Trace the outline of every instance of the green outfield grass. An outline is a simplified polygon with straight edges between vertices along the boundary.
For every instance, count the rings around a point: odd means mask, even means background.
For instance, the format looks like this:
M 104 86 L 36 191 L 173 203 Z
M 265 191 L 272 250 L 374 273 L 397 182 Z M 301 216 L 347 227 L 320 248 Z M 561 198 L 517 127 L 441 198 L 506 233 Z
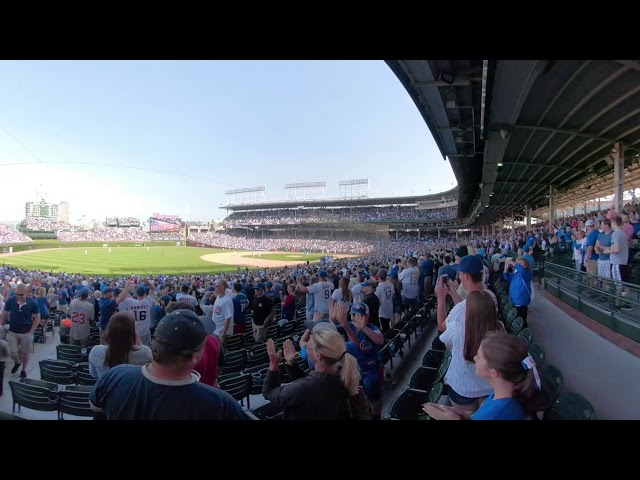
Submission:
M 228 252 L 228 250 L 188 247 L 151 247 L 148 252 L 146 247 L 112 247 L 112 254 L 107 247 L 86 247 L 88 254 L 84 254 L 86 248 L 64 248 L 48 251 L 35 251 L 31 253 L 17 256 L 7 257 L 0 259 L 7 265 L 24 269 L 71 273 L 118 276 L 122 275 L 216 273 L 227 272 L 235 272 L 237 267 L 204 261 L 200 257 L 204 255 L 223 252 Z
M 317 262 L 323 257 L 327 254 L 320 254 L 314 253 L 307 255 L 303 253 L 284 253 L 277 253 L 261 254 L 259 258 L 261 259 L 274 260 L 286 262 L 291 262 L 291 264 L 306 263 L 306 261 L 313 262 Z M 246 258 L 247 257 L 251 257 L 251 253 L 248 254 L 244 253 L 241 255 Z M 254 258 L 258 258 L 258 252 L 254 252 Z

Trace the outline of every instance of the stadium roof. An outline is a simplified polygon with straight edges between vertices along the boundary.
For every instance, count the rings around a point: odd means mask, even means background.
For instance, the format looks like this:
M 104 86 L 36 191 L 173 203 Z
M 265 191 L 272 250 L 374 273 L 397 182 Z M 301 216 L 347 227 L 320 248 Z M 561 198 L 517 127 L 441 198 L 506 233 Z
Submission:
M 294 200 L 253 203 L 224 205 L 219 208 L 234 211 L 258 210 L 273 209 L 280 209 L 302 207 L 312 207 L 316 208 L 327 207 L 371 206 L 378 205 L 390 205 L 413 204 L 422 201 L 435 200 L 439 198 L 446 197 L 452 198 L 456 196 L 457 187 L 450 190 L 431 195 L 392 197 L 362 198 L 354 199 L 332 199 L 310 200 Z
M 458 215 L 464 217 L 469 210 L 481 179 L 481 171 L 478 167 L 482 164 L 481 135 L 483 79 L 483 60 L 393 60 L 386 62 L 407 90 L 427 124 L 441 153 L 444 160 L 448 159 L 458 182 L 459 191 L 458 200 Z
M 414 61 L 388 61 L 389 65 L 408 90 L 430 129 L 443 155 L 449 158 L 460 187 L 459 215 L 471 217 L 470 225 L 487 225 L 515 212 L 522 213 L 524 208 L 548 205 L 549 186 L 554 185 L 560 197 L 580 198 L 574 194 L 594 183 L 608 182 L 613 190 L 612 180 L 603 178 L 613 172 L 613 164 L 608 157 L 616 141 L 625 145 L 625 167 L 631 167 L 640 146 L 640 60 L 502 60 L 494 61 L 419 60 Z M 466 143 L 469 125 L 474 129 L 477 141 L 474 145 Z M 464 127 L 463 141 L 455 140 Z

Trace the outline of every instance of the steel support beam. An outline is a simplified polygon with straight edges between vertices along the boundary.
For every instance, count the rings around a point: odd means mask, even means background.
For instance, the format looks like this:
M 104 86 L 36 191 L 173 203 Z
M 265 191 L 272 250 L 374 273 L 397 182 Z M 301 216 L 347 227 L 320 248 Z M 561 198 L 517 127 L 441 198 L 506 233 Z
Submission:
M 614 148 L 612 152 L 613 162 L 614 160 L 613 190 L 615 210 L 619 215 L 624 204 L 623 198 L 624 186 L 624 151 L 623 146 L 620 142 L 614 143 Z

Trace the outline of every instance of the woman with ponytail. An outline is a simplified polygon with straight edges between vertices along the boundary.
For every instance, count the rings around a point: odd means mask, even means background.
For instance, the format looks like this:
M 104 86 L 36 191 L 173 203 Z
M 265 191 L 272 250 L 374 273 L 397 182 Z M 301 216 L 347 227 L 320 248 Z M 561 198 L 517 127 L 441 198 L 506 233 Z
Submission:
M 315 367 L 305 377 L 295 360 L 297 353 L 291 340 L 287 340 L 284 345 L 285 366 L 290 376 L 295 380 L 285 386 L 280 386 L 279 366 L 283 355 L 283 351 L 276 351 L 273 340 L 269 339 L 267 346 L 270 364 L 263 386 L 263 396 L 277 407 L 283 410 L 283 420 L 339 420 L 368 418 L 368 404 L 359 387 L 360 377 L 357 360 L 347 352 L 346 343 L 340 334 L 330 329 L 314 330 L 307 345 L 307 352 Z
M 541 387 L 539 375 L 534 361 L 528 354 L 526 346 L 522 341 L 515 336 L 504 332 L 488 332 L 482 342 L 475 358 L 476 370 L 477 375 L 487 380 L 493 386 L 493 392 L 482 405 L 470 418 L 474 420 L 525 420 L 534 415 L 540 398 L 539 393 Z M 451 420 L 468 419 L 470 414 L 453 407 L 449 407 L 428 402 L 423 408 L 432 418 L 440 420 Z

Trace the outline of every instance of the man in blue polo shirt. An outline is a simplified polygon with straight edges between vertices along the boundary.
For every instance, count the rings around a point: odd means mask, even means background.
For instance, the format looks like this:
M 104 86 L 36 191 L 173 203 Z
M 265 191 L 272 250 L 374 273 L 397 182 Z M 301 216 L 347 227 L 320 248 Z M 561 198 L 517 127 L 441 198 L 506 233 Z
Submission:
M 11 373 L 15 374 L 22 364 L 23 368 L 20 374 L 20 378 L 26 378 L 26 371 L 29 359 L 29 354 L 32 350 L 34 332 L 40 322 L 40 315 L 38 306 L 35 299 L 27 297 L 27 286 L 21 284 L 16 287 L 16 294 L 6 300 L 0 323 L 0 328 L 6 324 L 8 318 L 10 326 L 7 339 L 11 356 L 14 361 L 14 366 Z

